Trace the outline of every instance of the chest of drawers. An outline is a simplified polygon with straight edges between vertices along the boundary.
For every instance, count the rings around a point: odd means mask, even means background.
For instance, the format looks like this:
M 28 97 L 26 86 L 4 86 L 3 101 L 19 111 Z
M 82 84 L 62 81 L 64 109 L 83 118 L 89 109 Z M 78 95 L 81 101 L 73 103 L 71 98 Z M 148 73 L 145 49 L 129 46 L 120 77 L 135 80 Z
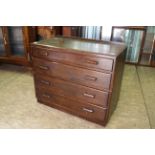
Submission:
M 71 38 L 58 37 L 52 39 L 36 42 L 31 45 L 31 56 L 33 65 L 34 79 L 35 84 L 36 96 L 39 102 L 52 107 L 78 116 L 105 126 L 116 106 L 118 99 L 119 95 L 124 64 L 124 59 L 126 48 L 124 44 L 119 44 L 111 42 L 102 42 L 90 40 L 75 39 Z

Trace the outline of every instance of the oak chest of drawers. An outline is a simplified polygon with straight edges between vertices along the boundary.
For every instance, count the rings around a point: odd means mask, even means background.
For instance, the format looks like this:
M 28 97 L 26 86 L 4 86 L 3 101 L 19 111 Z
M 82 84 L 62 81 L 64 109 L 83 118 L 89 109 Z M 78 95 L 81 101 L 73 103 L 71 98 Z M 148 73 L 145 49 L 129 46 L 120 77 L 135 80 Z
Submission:
M 116 106 L 119 96 L 124 64 L 124 59 L 126 48 L 124 44 L 119 44 L 111 42 L 104 42 L 100 41 L 86 40 L 71 38 L 57 37 L 52 39 L 36 42 L 31 45 L 31 55 L 33 66 L 34 78 L 36 93 L 37 100 L 41 103 L 78 116 L 94 122 L 98 123 L 105 126 L 107 122 Z

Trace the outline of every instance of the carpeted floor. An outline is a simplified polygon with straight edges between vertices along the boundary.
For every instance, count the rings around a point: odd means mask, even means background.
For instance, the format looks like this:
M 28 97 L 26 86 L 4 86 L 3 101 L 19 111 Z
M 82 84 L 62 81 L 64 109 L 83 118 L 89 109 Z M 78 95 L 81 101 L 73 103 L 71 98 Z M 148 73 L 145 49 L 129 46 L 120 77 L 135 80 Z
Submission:
M 1 64 L 0 67 L 0 128 L 63 128 L 103 128 L 105 127 L 90 122 L 69 114 L 60 111 L 46 106 L 42 104 L 37 103 L 35 96 L 33 78 L 30 72 L 23 67 L 5 64 Z M 123 78 L 122 85 L 119 102 L 117 107 L 110 120 L 105 128 L 123 128 L 155 128 L 155 90 L 155 68 L 143 67 L 137 67 L 130 65 L 125 65 L 125 69 Z

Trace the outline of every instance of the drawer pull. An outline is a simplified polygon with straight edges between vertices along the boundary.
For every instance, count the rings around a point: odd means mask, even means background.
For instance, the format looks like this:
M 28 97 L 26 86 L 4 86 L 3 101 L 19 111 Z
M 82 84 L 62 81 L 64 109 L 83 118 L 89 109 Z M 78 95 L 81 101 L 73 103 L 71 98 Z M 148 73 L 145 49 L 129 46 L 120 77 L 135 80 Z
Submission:
M 95 98 L 95 95 L 90 94 L 86 93 L 83 94 L 83 95 L 90 98 Z
M 85 108 L 82 108 L 82 110 L 87 112 L 92 113 L 94 112 L 94 110 Z
M 41 80 L 40 79 L 40 83 L 47 85 L 50 85 L 50 82 L 49 81 Z
M 39 68 L 43 70 L 47 70 L 50 69 L 46 66 L 44 66 L 40 65 Z
M 41 95 L 46 98 L 50 98 L 50 95 L 46 94 Z
M 97 80 L 97 78 L 89 75 L 86 75 L 85 78 L 86 80 L 95 81 Z
M 98 61 L 86 59 L 85 62 L 91 64 L 97 65 L 99 62 Z

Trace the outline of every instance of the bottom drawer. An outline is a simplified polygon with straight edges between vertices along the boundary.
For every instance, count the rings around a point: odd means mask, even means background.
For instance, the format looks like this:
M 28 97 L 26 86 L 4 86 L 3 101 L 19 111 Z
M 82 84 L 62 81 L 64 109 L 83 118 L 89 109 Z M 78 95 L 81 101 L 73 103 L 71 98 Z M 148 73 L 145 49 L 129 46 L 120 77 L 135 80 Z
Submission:
M 106 108 L 102 108 L 95 105 L 92 105 L 88 103 L 84 103 L 74 102 L 76 101 L 66 99 L 66 98 L 55 95 L 54 95 L 43 89 L 39 90 L 38 88 L 36 91 L 36 94 L 39 102 L 40 102 L 44 104 L 55 108 L 64 111 L 66 111 L 72 114 L 79 116 L 88 120 L 91 121 L 95 122 L 102 125 L 105 125 L 105 121 L 107 110 Z

